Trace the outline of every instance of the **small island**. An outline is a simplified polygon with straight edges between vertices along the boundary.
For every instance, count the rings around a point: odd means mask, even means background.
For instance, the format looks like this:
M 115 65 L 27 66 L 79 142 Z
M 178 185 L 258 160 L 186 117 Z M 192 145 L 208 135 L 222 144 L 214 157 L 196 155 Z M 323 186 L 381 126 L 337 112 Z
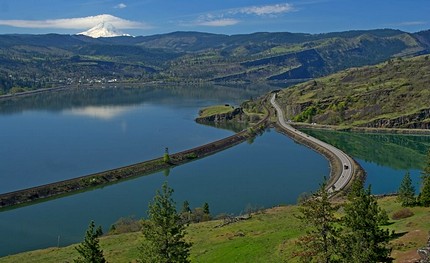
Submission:
M 196 118 L 196 122 L 201 123 L 213 123 L 211 122 L 217 123 L 231 121 L 233 120 L 239 122 L 246 122 L 250 119 L 245 113 L 242 107 L 235 107 L 228 104 L 218 105 L 211 106 L 204 108 L 199 111 L 199 117 Z

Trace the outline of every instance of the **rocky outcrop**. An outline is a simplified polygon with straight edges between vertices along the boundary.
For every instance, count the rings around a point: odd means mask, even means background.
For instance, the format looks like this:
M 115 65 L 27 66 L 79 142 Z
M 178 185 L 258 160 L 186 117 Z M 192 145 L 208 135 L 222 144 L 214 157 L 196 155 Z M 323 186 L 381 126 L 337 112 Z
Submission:
M 419 253 L 420 258 L 421 259 L 415 262 L 418 263 L 430 263 L 430 238 L 429 238 L 426 246 L 421 248 L 417 250 L 418 255 Z
M 235 121 L 244 122 L 248 121 L 248 117 L 244 112 L 242 108 L 236 108 L 231 111 L 226 113 L 210 115 L 210 116 L 196 118 L 196 122 L 201 123 L 218 123 L 231 121 Z
M 420 129 L 430 129 L 430 109 L 425 109 L 413 114 L 401 116 L 396 118 L 389 119 L 385 118 L 378 119 L 367 123 L 363 126 L 367 127 L 376 128 L 397 128 Z

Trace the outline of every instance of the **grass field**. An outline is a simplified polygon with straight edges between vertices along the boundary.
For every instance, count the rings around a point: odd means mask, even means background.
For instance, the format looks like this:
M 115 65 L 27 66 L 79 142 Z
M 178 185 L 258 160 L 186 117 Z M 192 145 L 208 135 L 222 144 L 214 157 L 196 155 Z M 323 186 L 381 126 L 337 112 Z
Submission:
M 199 117 L 203 117 L 202 118 L 210 116 L 217 114 L 220 114 L 227 113 L 233 110 L 234 108 L 233 106 L 227 105 L 216 105 L 214 106 L 210 106 L 200 110 L 199 115 Z
M 219 220 L 189 225 L 188 236 L 193 243 L 191 254 L 192 262 L 298 262 L 291 254 L 295 249 L 295 239 L 303 234 L 304 230 L 295 216 L 298 212 L 298 206 L 281 206 L 267 210 L 263 213 L 254 215 L 248 220 L 235 223 L 222 227 L 215 227 L 223 222 Z M 392 220 L 388 228 L 397 232 L 397 238 L 392 241 L 395 262 L 414 262 L 408 260 L 417 259 L 416 249 L 423 246 L 426 242 L 430 228 L 430 208 L 416 207 L 410 209 L 414 215 L 410 217 L 398 220 Z M 101 237 L 101 246 L 108 262 L 136 262 L 141 235 L 138 232 Z M 7 257 L 0 258 L 0 262 L 72 262 L 78 255 L 73 246 L 62 248 L 52 248 L 23 253 Z M 387 197 L 379 200 L 380 205 L 386 210 L 390 218 L 394 213 L 402 208 L 399 203 L 395 202 L 395 197 Z

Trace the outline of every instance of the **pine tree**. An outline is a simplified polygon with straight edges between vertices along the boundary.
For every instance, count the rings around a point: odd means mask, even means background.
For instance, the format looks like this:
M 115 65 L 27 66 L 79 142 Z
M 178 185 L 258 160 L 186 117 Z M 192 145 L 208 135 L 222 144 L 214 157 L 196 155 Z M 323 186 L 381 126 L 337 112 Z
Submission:
M 347 197 L 348 197 L 349 200 L 353 199 L 358 196 L 362 192 L 364 184 L 364 180 L 361 178 L 356 178 L 352 184 Z
M 170 163 L 170 157 L 168 148 L 166 146 L 165 151 L 165 152 L 163 156 L 163 161 L 166 163 Z
M 427 153 L 426 160 L 426 165 L 422 172 L 422 176 L 430 176 L 430 149 Z
M 426 165 L 421 174 L 422 183 L 420 195 L 419 193 L 419 200 L 420 204 L 427 207 L 430 206 L 430 150 L 427 155 Z
M 375 198 L 371 194 L 371 190 L 370 186 L 366 191 L 362 186 L 360 190 L 356 184 L 355 192 L 348 197 L 349 202 L 345 207 L 345 215 L 342 219 L 341 225 L 345 228 L 341 238 L 342 242 L 340 247 L 341 253 L 340 262 L 357 263 L 392 262 L 392 258 L 390 257 L 391 249 L 387 246 L 391 235 L 389 231 L 381 228 L 382 211 L 379 207 Z
M 80 257 L 74 260 L 75 263 L 105 263 L 106 261 L 103 255 L 103 252 L 100 247 L 98 238 L 102 235 L 102 231 L 100 226 L 95 230 L 95 224 L 92 220 L 86 232 L 85 238 L 83 242 L 74 248 L 80 253 Z
M 301 214 L 297 216 L 305 225 L 309 229 L 303 237 L 301 237 L 297 243 L 301 249 L 294 254 L 297 256 L 304 262 L 324 262 L 322 263 L 335 262 L 337 255 L 337 249 L 339 229 L 336 225 L 338 221 L 334 214 L 340 206 L 332 204 L 329 200 L 329 196 L 326 190 L 326 183 L 323 183 L 318 191 L 310 197 L 303 201 L 300 206 L 300 210 Z
M 207 215 L 210 215 L 209 205 L 206 201 L 203 206 L 203 213 Z
M 185 229 L 187 225 L 176 211 L 176 205 L 172 198 L 173 189 L 170 189 L 166 181 L 162 186 L 161 193 L 158 189 L 152 203 L 149 206 L 148 219 L 145 223 L 142 231 L 145 239 L 141 247 L 141 253 L 140 262 L 163 263 L 183 263 L 190 262 L 189 257 L 190 243 L 184 240 L 186 234 Z
M 423 206 L 428 207 L 430 206 L 430 176 L 426 176 L 422 178 L 422 186 L 421 191 L 419 197 L 420 204 Z
M 412 186 L 412 182 L 409 171 L 404 176 L 398 191 L 398 195 L 397 199 L 401 202 L 402 206 L 413 206 L 415 203 L 415 189 L 413 185 Z
M 191 207 L 190 209 L 189 203 L 186 199 L 183 203 L 183 205 L 181 213 L 187 213 L 191 212 Z
M 183 202 L 182 210 L 181 211 L 180 216 L 182 220 L 182 222 L 187 224 L 187 223 L 191 222 L 192 217 L 192 213 L 191 209 L 189 205 L 189 203 L 187 200 Z

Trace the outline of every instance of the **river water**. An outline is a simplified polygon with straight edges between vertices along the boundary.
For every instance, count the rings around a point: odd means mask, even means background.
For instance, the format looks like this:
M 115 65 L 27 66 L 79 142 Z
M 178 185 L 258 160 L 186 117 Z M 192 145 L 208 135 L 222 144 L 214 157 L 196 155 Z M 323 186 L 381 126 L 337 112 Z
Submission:
M 172 153 L 193 147 L 231 135 L 233 131 L 196 124 L 194 120 L 200 108 L 214 104 L 227 104 L 238 105 L 241 101 L 266 93 L 272 87 L 243 87 L 192 86 L 188 87 L 156 87 L 83 90 L 44 94 L 12 100 L 0 101 L 0 138 L 2 143 L 0 149 L 0 192 L 6 192 L 100 171 L 161 156 L 167 146 Z M 134 216 L 138 218 L 145 216 L 148 205 L 155 193 L 166 179 L 175 191 L 173 196 L 179 208 L 186 199 L 192 208 L 201 206 L 205 202 L 209 203 L 211 214 L 216 215 L 223 213 L 239 214 L 250 208 L 258 208 L 295 203 L 300 193 L 315 191 L 322 180 L 329 172 L 328 161 L 315 152 L 294 142 L 285 136 L 270 130 L 257 138 L 203 159 L 194 161 L 167 171 L 137 178 L 101 188 L 23 207 L 0 211 L 0 256 L 41 248 L 67 245 L 81 241 L 89 222 L 93 220 L 105 230 L 121 217 Z M 423 165 L 426 152 L 430 146 L 430 136 L 380 135 L 318 131 L 307 131 L 316 137 L 335 145 L 358 160 L 368 173 L 367 184 L 372 184 L 372 193 L 390 193 L 396 191 L 405 171 L 411 171 L 417 189 L 419 185 L 419 172 Z
M 1 149 L 0 192 L 6 192 L 104 170 L 160 156 L 166 147 L 173 153 L 231 135 L 233 131 L 201 125 L 194 122 L 200 108 L 209 105 L 222 103 L 236 105 L 242 101 L 266 92 L 262 88 L 220 87 L 152 87 L 137 89 L 105 89 L 43 94 L 11 101 L 0 101 Z M 295 143 L 287 137 L 270 130 L 255 139 L 211 156 L 167 171 L 126 181 L 94 190 L 15 209 L 0 211 L 0 256 L 32 249 L 66 245 L 81 241 L 89 222 L 93 220 L 105 230 L 121 217 L 134 216 L 138 218 L 146 215 L 148 203 L 166 179 L 175 191 L 174 196 L 179 208 L 186 199 L 192 208 L 202 206 L 204 202 L 209 203 L 211 213 L 215 216 L 221 213 L 240 214 L 248 208 L 258 208 L 295 203 L 301 193 L 315 190 L 322 179 L 329 171 L 328 162 L 316 152 Z
M 418 194 L 421 182 L 420 177 L 421 171 L 425 165 L 426 157 L 427 153 L 430 149 L 430 136 L 405 135 L 397 134 L 344 132 L 316 130 L 303 130 L 306 132 L 322 140 L 339 148 L 357 160 L 367 173 L 366 184 L 371 186 L 372 193 L 377 194 L 384 194 L 395 193 L 398 189 L 405 174 L 409 171 L 416 191 Z

